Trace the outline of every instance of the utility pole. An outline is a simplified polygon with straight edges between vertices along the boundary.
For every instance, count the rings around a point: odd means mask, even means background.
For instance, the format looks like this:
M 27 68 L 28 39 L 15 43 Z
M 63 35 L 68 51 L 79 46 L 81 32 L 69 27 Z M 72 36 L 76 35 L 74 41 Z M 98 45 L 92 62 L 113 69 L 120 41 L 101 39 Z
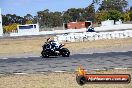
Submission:
M 3 36 L 3 30 L 2 23 L 2 19 L 1 8 L 0 9 L 0 36 Z

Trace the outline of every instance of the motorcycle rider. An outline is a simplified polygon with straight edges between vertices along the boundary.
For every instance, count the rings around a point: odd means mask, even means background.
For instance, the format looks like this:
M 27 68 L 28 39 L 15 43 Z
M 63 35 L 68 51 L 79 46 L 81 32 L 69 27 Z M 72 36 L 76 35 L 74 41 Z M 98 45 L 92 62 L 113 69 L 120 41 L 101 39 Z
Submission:
M 66 48 L 62 47 L 64 46 L 64 44 L 60 44 L 57 40 L 56 42 L 55 39 L 51 40 L 51 38 L 48 38 L 44 45 L 42 47 L 43 49 L 41 53 L 42 57 L 47 58 L 45 57 L 54 56 L 58 56 L 69 57 L 70 53 L 70 51 Z
M 47 41 L 51 46 L 51 50 L 53 50 L 53 51 L 59 48 L 60 45 L 59 42 L 55 41 L 56 40 L 51 40 L 51 38 L 48 38 Z

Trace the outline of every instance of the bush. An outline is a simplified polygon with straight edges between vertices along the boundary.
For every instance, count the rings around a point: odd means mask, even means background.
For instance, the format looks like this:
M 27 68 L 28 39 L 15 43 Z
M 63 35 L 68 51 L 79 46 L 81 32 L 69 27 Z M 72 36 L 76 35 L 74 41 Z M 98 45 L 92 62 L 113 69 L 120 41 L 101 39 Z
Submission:
M 4 26 L 3 29 L 4 29 L 4 33 L 10 33 L 10 32 L 18 30 L 17 29 L 17 25 L 19 24 L 16 23 L 14 23 L 7 26 Z

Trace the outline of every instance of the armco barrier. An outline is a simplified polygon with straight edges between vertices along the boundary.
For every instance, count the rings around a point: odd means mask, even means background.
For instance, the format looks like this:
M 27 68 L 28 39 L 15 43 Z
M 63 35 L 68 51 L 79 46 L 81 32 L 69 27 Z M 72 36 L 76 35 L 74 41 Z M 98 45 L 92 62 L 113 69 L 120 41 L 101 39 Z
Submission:
M 114 39 L 125 38 L 132 37 L 132 30 L 127 30 L 125 31 L 120 31 L 106 32 L 101 32 L 95 33 L 97 32 L 91 32 L 77 33 L 72 33 L 66 34 L 58 35 L 55 37 L 53 38 L 56 40 L 60 42 L 64 42 L 68 41 L 72 42 L 85 41 L 102 40 L 100 39 Z

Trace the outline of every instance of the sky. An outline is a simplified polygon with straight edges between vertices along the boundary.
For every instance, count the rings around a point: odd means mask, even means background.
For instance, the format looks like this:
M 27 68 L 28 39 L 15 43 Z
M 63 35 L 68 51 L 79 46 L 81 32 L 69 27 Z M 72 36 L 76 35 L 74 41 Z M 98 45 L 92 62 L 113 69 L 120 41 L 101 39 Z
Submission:
M 60 11 L 60 12 L 68 10 L 66 9 L 75 8 L 84 8 L 88 6 L 88 5 L 92 3 L 92 0 L 0 0 L 0 7 L 2 10 L 2 14 L 15 14 L 20 16 L 24 16 L 29 13 L 30 14 L 34 16 L 37 15 L 37 12 L 40 11 L 47 9 L 49 9 L 49 10 L 54 12 L 55 11 Z M 130 7 L 131 5 L 132 7 L 132 0 L 127 0 Z

